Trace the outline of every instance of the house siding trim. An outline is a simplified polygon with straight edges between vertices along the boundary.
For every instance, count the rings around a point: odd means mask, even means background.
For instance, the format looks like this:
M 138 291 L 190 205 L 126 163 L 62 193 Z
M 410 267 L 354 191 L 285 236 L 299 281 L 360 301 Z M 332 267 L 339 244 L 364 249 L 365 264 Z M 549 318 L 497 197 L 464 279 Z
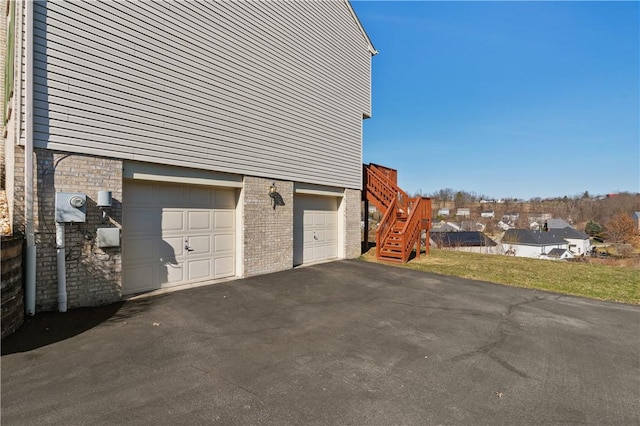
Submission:
M 148 163 L 125 161 L 124 164 L 123 177 L 129 179 L 134 179 L 172 183 L 177 183 L 193 185 L 203 185 L 223 187 L 243 188 L 243 177 L 239 175 L 235 175 L 224 173 L 218 173 L 210 171 L 170 166 Z

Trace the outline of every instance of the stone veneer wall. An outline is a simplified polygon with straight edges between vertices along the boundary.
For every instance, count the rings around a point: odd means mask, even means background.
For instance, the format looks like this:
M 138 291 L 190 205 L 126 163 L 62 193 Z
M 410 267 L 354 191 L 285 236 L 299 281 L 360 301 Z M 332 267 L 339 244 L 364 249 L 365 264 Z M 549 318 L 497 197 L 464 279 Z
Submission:
M 7 5 L 6 0 L 0 0 L 0 72 L 2 72 L 2 84 L 0 84 L 0 100 L 5 101 L 5 94 L 4 90 L 5 84 L 5 74 L 4 74 L 6 58 L 6 48 L 7 22 L 6 9 Z M 0 135 L 2 135 L 2 143 L 0 143 L 0 189 L 5 189 L 5 146 L 4 141 L 5 129 L 4 116 L 0 122 Z
M 0 243 L 1 247 L 1 254 L 0 258 L 1 268 L 1 337 L 3 338 L 11 334 L 23 324 L 24 320 L 24 298 L 22 268 L 23 236 L 3 236 Z
M 97 227 L 121 227 L 122 219 L 122 161 L 118 160 L 78 154 L 68 154 L 42 149 L 35 149 L 36 159 L 37 177 L 35 201 L 37 214 L 36 229 L 37 259 L 36 310 L 57 310 L 57 275 L 55 229 L 55 192 L 77 192 L 87 194 L 86 223 L 66 224 L 66 271 L 68 308 L 105 304 L 120 300 L 122 276 L 121 247 L 109 248 L 97 248 Z M 100 210 L 96 207 L 97 195 L 100 190 L 112 191 L 113 202 L 108 222 L 103 224 Z
M 346 259 L 356 258 L 360 256 L 362 251 L 361 232 L 361 190 L 345 189 L 343 202 L 346 203 L 345 208 L 345 249 L 344 254 Z
M 244 276 L 246 277 L 290 269 L 293 267 L 293 182 L 279 181 L 246 176 L 244 180 L 243 196 L 244 200 L 244 208 L 242 221 L 244 246 L 243 257 Z M 273 210 L 271 200 L 268 194 L 270 185 L 275 182 L 284 205 L 278 205 Z

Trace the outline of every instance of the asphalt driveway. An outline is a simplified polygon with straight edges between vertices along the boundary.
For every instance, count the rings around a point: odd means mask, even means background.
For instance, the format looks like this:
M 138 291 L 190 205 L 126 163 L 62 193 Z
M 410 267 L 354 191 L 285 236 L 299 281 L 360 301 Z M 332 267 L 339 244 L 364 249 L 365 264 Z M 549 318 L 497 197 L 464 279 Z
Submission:
M 223 424 L 322 425 L 537 424 L 640 424 L 640 307 L 589 300 L 448 277 L 358 261 L 339 261 L 97 308 L 38 315 L 2 343 L 1 420 L 4 425 Z

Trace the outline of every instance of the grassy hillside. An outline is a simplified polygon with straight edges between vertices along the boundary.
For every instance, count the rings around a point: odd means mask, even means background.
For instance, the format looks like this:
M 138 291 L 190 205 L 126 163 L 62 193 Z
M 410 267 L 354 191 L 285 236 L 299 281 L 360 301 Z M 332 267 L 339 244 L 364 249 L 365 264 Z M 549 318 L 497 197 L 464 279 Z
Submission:
M 432 249 L 429 256 L 423 256 L 400 266 L 423 271 L 526 288 L 543 290 L 604 300 L 636 304 L 640 304 L 640 270 L 636 267 L 627 267 L 533 259 L 495 255 L 488 255 Z M 364 260 L 375 261 L 375 247 L 362 257 Z

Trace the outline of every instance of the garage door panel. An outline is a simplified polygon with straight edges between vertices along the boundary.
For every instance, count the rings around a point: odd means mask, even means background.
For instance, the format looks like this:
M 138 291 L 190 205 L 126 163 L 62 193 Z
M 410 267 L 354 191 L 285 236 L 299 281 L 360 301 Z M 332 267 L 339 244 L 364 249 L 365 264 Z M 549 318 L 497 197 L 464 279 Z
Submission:
M 123 217 L 123 227 L 128 231 L 128 235 L 132 236 L 139 234 L 147 235 L 152 231 L 160 229 L 162 217 L 159 211 L 146 207 L 144 208 L 134 208 L 128 209 L 128 214 Z
M 127 269 L 127 291 L 132 292 L 145 291 L 153 289 L 157 287 L 154 277 L 153 267 L 146 265 L 147 266 L 131 267 Z
M 161 284 L 168 284 L 177 285 L 185 281 L 186 279 L 184 271 L 184 262 L 179 262 L 175 263 L 171 263 L 163 265 L 160 270 L 160 276 L 163 277 L 160 281 Z
M 206 187 L 192 187 L 187 193 L 188 195 L 189 207 L 212 208 L 214 203 L 213 189 Z
M 134 293 L 210 279 L 233 276 L 235 272 L 235 209 L 236 195 L 234 189 L 219 189 L 203 186 L 126 181 L 123 200 L 131 200 L 131 204 L 123 202 L 123 276 L 123 294 Z M 185 245 L 193 250 L 185 250 Z
M 337 227 L 338 222 L 337 209 L 338 203 L 336 197 L 329 197 L 298 195 L 294 201 L 294 264 L 298 264 L 331 259 L 337 257 L 338 249 Z
M 150 262 L 153 258 L 153 249 L 152 240 L 146 239 L 132 238 L 127 240 L 126 249 L 126 262 L 132 264 L 144 262 Z
M 212 259 L 207 257 L 206 259 L 202 259 L 188 262 L 188 277 L 192 280 L 202 278 L 207 278 L 212 276 L 212 267 L 211 269 Z
M 157 188 L 153 187 L 151 188 L 147 185 L 136 183 L 131 183 L 127 185 L 127 190 L 123 197 L 123 201 L 127 206 L 134 207 L 138 206 L 147 207 L 154 204 L 157 197 Z
M 234 244 L 235 236 L 232 234 L 225 235 L 214 235 L 214 249 L 215 253 L 218 253 L 232 251 L 234 250 Z
M 188 230 L 207 230 L 212 228 L 211 219 L 211 215 L 212 216 L 210 211 L 187 211 L 187 226 Z
M 170 231 L 182 231 L 184 226 L 184 212 L 176 210 L 164 210 L 162 213 L 162 222 L 161 229 L 163 232 Z
M 153 205 L 166 207 L 173 208 L 184 207 L 186 203 L 185 200 L 185 192 L 182 186 L 178 185 L 157 185 L 157 195 L 154 200 L 152 200 Z
M 230 189 L 215 189 L 215 203 L 214 207 L 217 209 L 234 209 L 236 204 L 236 195 L 234 190 Z
M 214 218 L 214 228 L 222 230 L 230 230 L 234 229 L 235 215 L 233 211 L 227 211 L 217 210 L 213 212 Z
M 176 257 L 184 256 L 184 242 L 182 236 L 177 236 L 175 237 L 166 237 L 162 240 L 159 241 L 159 255 L 160 259 L 166 262 L 171 262 L 175 263 Z
M 215 277 L 218 278 L 233 275 L 235 268 L 235 261 L 233 256 L 229 256 L 225 257 L 222 257 L 214 259 L 215 271 Z
M 187 237 L 187 243 L 190 249 L 189 256 L 194 257 L 194 256 L 209 255 L 212 253 L 211 246 L 211 236 L 206 234 L 205 235 L 193 236 Z

